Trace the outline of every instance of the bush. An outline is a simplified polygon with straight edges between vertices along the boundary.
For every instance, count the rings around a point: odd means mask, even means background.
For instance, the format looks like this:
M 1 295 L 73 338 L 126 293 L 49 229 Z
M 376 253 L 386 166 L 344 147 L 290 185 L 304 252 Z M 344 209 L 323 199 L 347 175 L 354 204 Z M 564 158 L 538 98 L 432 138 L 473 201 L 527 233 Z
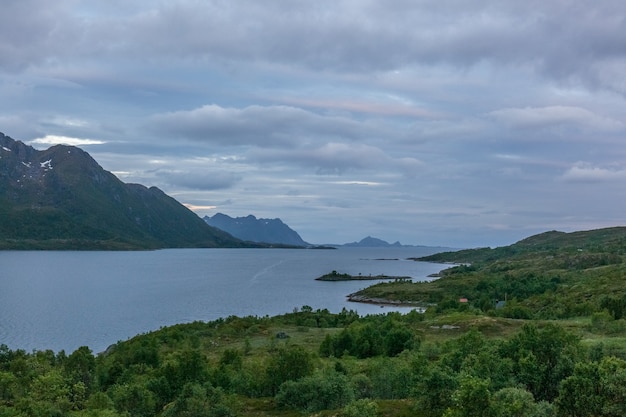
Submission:
M 120 412 L 128 412 L 134 417 L 144 417 L 154 416 L 156 409 L 156 401 L 152 392 L 143 386 L 136 384 L 131 385 L 116 385 L 111 388 L 109 393 L 114 403 L 116 409 Z
M 313 412 L 343 407 L 353 401 L 355 397 L 354 390 L 348 377 L 333 370 L 329 371 L 319 371 L 312 375 L 296 381 L 287 381 L 281 385 L 278 394 L 274 397 L 279 406 L 284 406 L 307 412 Z
M 224 400 L 224 396 L 221 390 L 207 386 L 202 386 L 198 384 L 191 383 L 185 385 L 182 390 L 180 396 L 172 403 L 166 406 L 163 413 L 163 417 L 230 417 L 234 415 Z
M 395 360 L 388 358 L 380 358 L 373 361 L 369 375 L 371 382 L 371 389 L 372 397 L 382 399 L 394 399 L 405 398 L 409 396 L 414 378 L 415 376 L 409 366 L 403 361 Z
M 340 417 L 375 417 L 378 413 L 378 405 L 374 402 L 370 400 L 363 399 L 359 400 L 356 400 L 344 407 L 340 414 Z
M 396 356 L 406 349 L 410 349 L 418 343 L 415 338 L 412 332 L 400 324 L 387 322 L 384 326 L 377 325 L 372 323 L 353 325 L 343 330 L 334 336 L 327 335 L 321 344 L 319 351 L 321 356 L 328 357 L 341 357 L 346 354 L 360 358 L 366 358 L 381 355 L 392 356 Z
M 271 356 L 266 371 L 267 386 L 273 395 L 276 394 L 280 385 L 287 381 L 294 381 L 311 374 L 313 370 L 313 361 L 310 354 L 304 348 L 293 346 L 295 347 L 281 347 Z
M 421 411 L 424 416 L 429 417 L 440 417 L 447 409 L 453 405 L 452 397 L 459 384 L 456 374 L 449 369 L 433 366 L 427 373 L 417 384 L 414 394 L 416 400 L 415 403 L 416 409 Z
M 492 396 L 491 403 L 491 411 L 493 417 L 533 417 L 537 416 L 548 417 L 553 415 L 553 408 L 550 404 L 543 402 L 536 403 L 531 393 L 521 388 L 510 387 L 499 390 Z

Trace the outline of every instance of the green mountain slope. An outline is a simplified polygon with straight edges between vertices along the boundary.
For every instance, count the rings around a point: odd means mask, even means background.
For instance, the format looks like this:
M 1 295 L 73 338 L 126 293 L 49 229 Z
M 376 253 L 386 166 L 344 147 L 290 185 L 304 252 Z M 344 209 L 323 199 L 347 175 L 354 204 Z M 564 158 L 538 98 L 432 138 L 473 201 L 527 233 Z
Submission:
M 76 147 L 58 145 L 41 152 L 0 133 L 0 248 L 33 249 L 57 248 L 62 249 L 149 249 L 169 247 L 232 247 L 241 246 L 242 242 L 228 234 L 209 226 L 191 211 L 155 187 L 148 188 L 137 184 L 125 184 L 112 174 L 101 168 L 89 154 Z
M 543 254 L 547 256 L 556 255 L 564 257 L 578 252 L 578 258 L 588 258 L 594 256 L 604 256 L 610 254 L 623 253 L 626 248 L 626 227 L 614 227 L 587 231 L 579 231 L 570 233 L 551 231 L 532 236 L 508 246 L 495 248 L 483 248 L 469 249 L 453 252 L 444 252 L 421 258 L 417 260 L 436 262 L 470 263 L 503 261 L 515 259 L 519 260 L 526 257 L 535 258 Z
M 355 298 L 387 299 L 432 306 L 440 311 L 449 309 L 472 310 L 514 318 L 546 318 L 553 319 L 586 316 L 607 311 L 617 319 L 626 313 L 626 226 L 570 233 L 548 232 L 527 238 L 509 246 L 491 249 L 483 248 L 442 253 L 415 259 L 422 261 L 456 263 L 461 264 L 442 271 L 439 279 L 424 283 L 401 282 L 378 284 L 357 293 Z

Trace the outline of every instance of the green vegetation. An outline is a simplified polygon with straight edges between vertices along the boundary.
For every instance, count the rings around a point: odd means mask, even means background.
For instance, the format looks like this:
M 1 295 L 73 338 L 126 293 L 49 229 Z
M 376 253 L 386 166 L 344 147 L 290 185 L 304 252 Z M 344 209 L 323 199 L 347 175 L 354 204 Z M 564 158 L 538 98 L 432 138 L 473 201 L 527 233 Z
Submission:
M 570 416 L 617 416 L 626 413 L 626 343 L 622 340 L 608 348 L 609 335 L 599 333 L 588 339 L 590 321 L 563 322 L 525 321 L 479 315 L 400 313 L 359 317 L 350 310 L 335 314 L 305 306 L 300 310 L 280 317 L 231 317 L 214 321 L 175 325 L 118 343 L 96 356 L 85 346 L 68 355 L 49 351 L 27 352 L 0 347 L 0 416 L 107 416 L 298 416 L 314 414 L 322 416 Z M 441 326 L 454 319 L 456 326 Z
M 350 310 L 335 314 L 305 306 L 290 314 L 274 317 L 236 317 L 171 326 L 118 343 L 96 356 L 85 346 L 72 353 L 44 351 L 25 352 L 0 346 L 0 417 L 33 416 L 103 417 L 138 416 L 338 416 L 497 417 L 626 416 L 626 299 L 623 280 L 623 228 L 577 234 L 550 233 L 527 239 L 509 247 L 436 255 L 436 261 L 467 262 L 447 270 L 440 279 L 428 284 L 398 282 L 372 286 L 368 291 L 434 303 L 424 313 L 391 313 L 361 317 Z M 506 305 L 496 309 L 494 300 L 506 298 Z M 469 298 L 469 302 L 459 302 L 461 296 Z
M 623 278 L 626 273 L 626 228 L 612 228 L 575 233 L 549 232 L 528 238 L 510 246 L 492 249 L 485 248 L 443 253 L 417 259 L 424 261 L 456 263 L 457 265 L 443 271 L 440 278 L 430 282 L 412 283 L 408 282 L 380 283 L 357 293 L 358 297 L 401 300 L 407 303 L 426 305 L 436 305 L 437 312 L 456 311 L 474 311 L 479 313 L 519 319 L 566 319 L 576 317 L 588 317 L 597 313 L 608 312 L 614 320 L 619 320 L 626 311 L 625 284 Z M 459 303 L 460 298 L 466 298 L 469 303 Z

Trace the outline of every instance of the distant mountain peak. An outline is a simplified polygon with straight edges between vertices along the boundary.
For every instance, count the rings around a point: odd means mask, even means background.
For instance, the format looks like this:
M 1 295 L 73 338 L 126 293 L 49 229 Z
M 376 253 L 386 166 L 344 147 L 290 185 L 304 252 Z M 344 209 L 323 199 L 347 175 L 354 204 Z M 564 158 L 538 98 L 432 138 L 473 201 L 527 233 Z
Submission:
M 278 218 L 272 219 L 257 218 L 251 214 L 247 216 L 234 218 L 222 213 L 217 213 L 212 217 L 206 216 L 202 219 L 208 224 L 222 230 L 242 240 L 246 241 L 301 246 L 308 246 L 308 243 L 303 240 L 297 233 Z
M 388 247 L 403 246 L 398 242 L 391 244 L 381 239 L 379 239 L 374 237 L 368 236 L 357 242 L 353 242 L 344 244 L 343 246 L 352 247 Z

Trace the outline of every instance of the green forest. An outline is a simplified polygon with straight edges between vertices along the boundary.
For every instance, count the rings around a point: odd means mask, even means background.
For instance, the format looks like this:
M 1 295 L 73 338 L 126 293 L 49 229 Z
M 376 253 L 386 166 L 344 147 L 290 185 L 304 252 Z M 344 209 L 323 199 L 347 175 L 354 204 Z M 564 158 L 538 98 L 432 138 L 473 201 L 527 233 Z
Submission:
M 455 317 L 413 312 L 408 314 L 391 313 L 362 317 L 349 310 L 335 314 L 306 307 L 279 317 L 231 317 L 214 321 L 175 325 L 119 343 L 96 355 L 84 346 L 69 354 L 64 352 L 11 350 L 0 346 L 0 416 L 69 416 L 80 417 L 151 416 L 415 416 L 626 416 L 626 364 L 623 338 L 594 333 L 591 338 L 580 336 L 594 330 L 592 321 L 563 322 L 517 320 L 466 314 L 458 317 L 458 325 L 445 325 Z
M 363 294 L 427 306 L 426 311 L 403 314 L 381 310 L 381 314 L 362 317 L 350 310 L 334 313 L 305 306 L 277 317 L 229 317 L 209 322 L 178 324 L 116 343 L 100 354 L 84 346 L 71 353 L 45 350 L 29 352 L 0 346 L 0 417 L 29 416 L 113 417 L 122 416 L 361 416 L 486 417 L 515 416 L 626 416 L 626 318 L 625 273 L 626 231 L 618 228 L 574 234 L 548 232 L 503 248 L 487 248 L 434 255 L 424 260 L 454 263 L 432 282 L 414 283 L 405 279 L 369 287 Z

